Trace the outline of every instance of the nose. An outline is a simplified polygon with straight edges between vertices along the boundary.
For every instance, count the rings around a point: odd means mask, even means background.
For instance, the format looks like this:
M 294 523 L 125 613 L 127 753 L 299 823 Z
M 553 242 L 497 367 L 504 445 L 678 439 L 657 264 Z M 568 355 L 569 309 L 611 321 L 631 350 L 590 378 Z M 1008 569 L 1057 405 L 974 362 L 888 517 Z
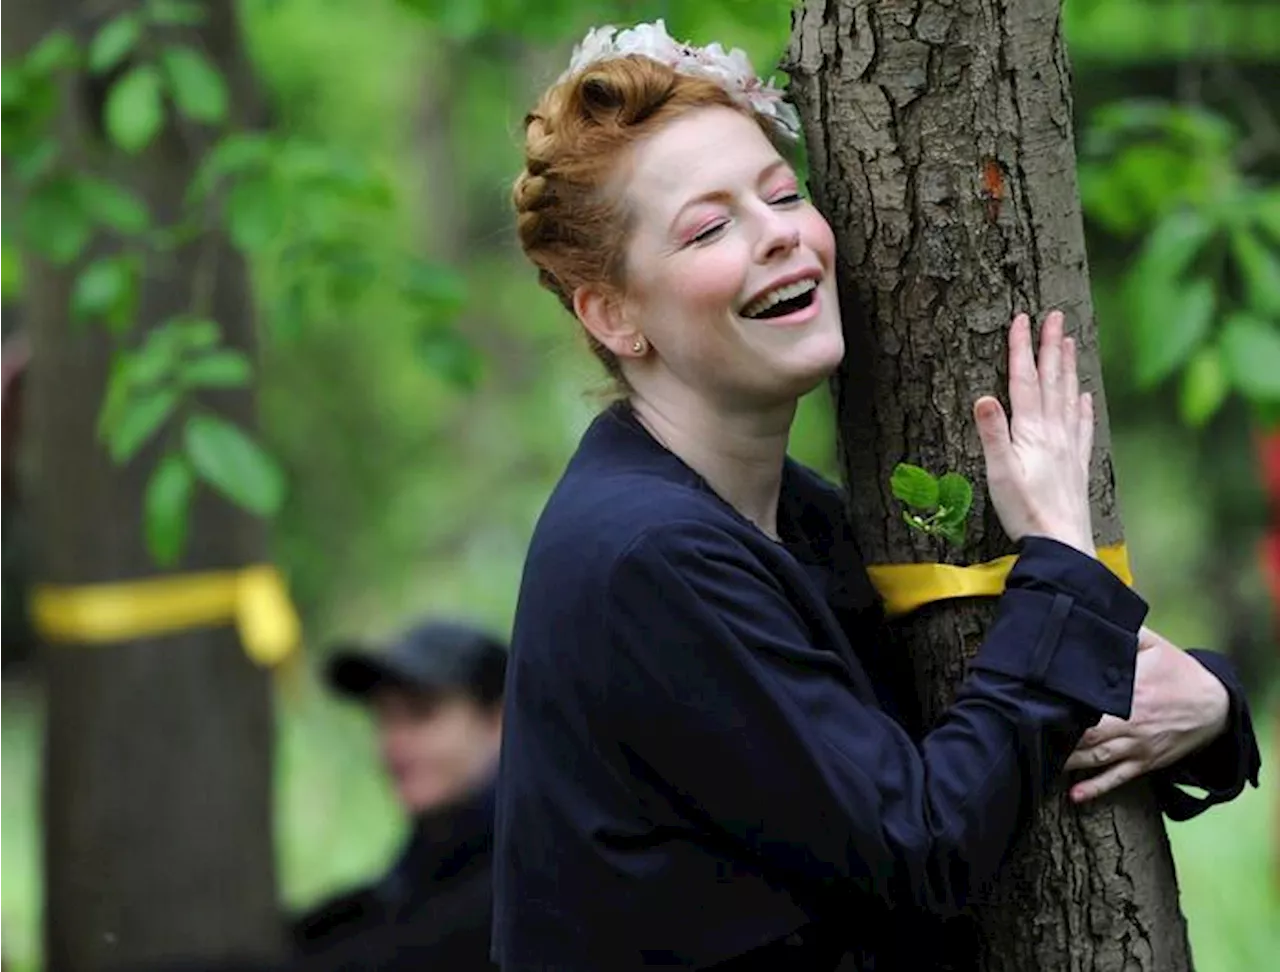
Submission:
M 766 263 L 788 255 L 800 245 L 800 232 L 793 222 L 770 208 L 763 218 L 760 236 L 757 243 L 756 262 Z

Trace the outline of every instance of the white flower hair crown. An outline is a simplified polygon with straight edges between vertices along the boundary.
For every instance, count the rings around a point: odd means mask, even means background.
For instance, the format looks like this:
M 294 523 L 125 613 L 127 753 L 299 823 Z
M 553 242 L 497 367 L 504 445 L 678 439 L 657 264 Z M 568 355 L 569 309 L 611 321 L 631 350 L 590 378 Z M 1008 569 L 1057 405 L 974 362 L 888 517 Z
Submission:
M 790 139 L 797 139 L 800 134 L 800 120 L 795 108 L 785 100 L 785 93 L 773 84 L 772 77 L 766 83 L 758 77 L 746 53 L 738 47 L 726 52 L 719 42 L 700 47 L 678 42 L 668 34 L 663 19 L 651 23 L 643 23 L 621 31 L 612 25 L 592 28 L 574 50 L 569 67 L 561 76 L 560 81 L 564 81 L 593 64 L 612 58 L 639 55 L 667 65 L 682 74 L 707 78 L 720 84 L 735 100 L 770 120 L 781 134 Z

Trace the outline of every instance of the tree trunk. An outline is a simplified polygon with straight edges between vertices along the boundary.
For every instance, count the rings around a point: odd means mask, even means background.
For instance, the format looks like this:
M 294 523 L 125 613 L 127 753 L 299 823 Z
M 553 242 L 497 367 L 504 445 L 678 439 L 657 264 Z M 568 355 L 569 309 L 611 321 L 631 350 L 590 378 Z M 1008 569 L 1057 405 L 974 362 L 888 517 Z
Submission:
M 1014 312 L 1063 309 L 1080 346 L 1084 388 L 1093 390 L 1098 420 L 1091 488 L 1099 544 L 1121 539 L 1075 175 L 1069 71 L 1060 33 L 1059 0 L 967 0 L 950 3 L 897 0 L 807 0 L 795 17 L 789 64 L 793 94 L 806 125 L 812 192 L 835 229 L 849 352 L 835 384 L 844 470 L 851 487 L 851 514 L 869 563 L 936 561 L 976 563 L 1012 552 L 992 509 L 978 495 L 965 548 L 951 553 L 906 526 L 889 487 L 891 470 L 900 460 L 981 480 L 982 457 L 970 410 L 978 395 L 1007 388 L 1006 332 Z M 957 969 L 1178 972 L 1190 968 L 1189 948 L 1164 824 L 1148 787 L 1139 783 L 1093 807 L 1078 811 L 1054 794 L 974 910 L 977 935 L 947 962 Z M 899 627 L 912 658 L 926 723 L 945 707 L 994 614 L 993 602 L 954 601 L 928 606 Z
M 275 893 L 270 794 L 273 730 L 268 673 L 249 662 L 231 626 L 99 646 L 53 644 L 46 649 L 47 696 L 43 801 L 45 963 L 50 972 L 138 969 L 175 960 L 271 959 L 283 943 Z M 102 326 L 73 327 L 67 312 L 73 272 L 32 260 L 25 290 L 34 352 L 28 386 L 35 486 L 31 494 L 37 578 L 50 584 L 79 585 L 154 576 L 159 572 L 144 549 L 141 511 L 145 485 L 160 449 L 153 443 L 123 469 L 114 466 L 94 432 L 112 348 Z M 206 132 L 178 127 L 171 113 L 162 134 L 142 155 L 130 158 L 102 147 L 102 85 L 81 75 L 66 85 L 59 135 L 65 158 L 79 170 L 93 169 L 144 198 L 156 222 L 168 225 L 180 212 L 184 191 L 209 142 Z M 224 239 L 207 234 L 166 259 L 149 261 L 140 296 L 136 336 L 191 308 L 194 290 L 205 289 L 227 345 L 253 352 L 254 324 L 246 270 Z M 237 567 L 265 559 L 265 534 L 259 523 L 203 489 L 194 506 L 183 572 Z M 225 75 L 235 115 L 250 105 L 251 76 L 242 55 L 233 4 L 202 4 L 208 22 L 175 38 L 202 50 Z M 71 27 L 82 42 L 92 36 L 95 5 L 46 0 L 20 5 L 11 20 L 28 44 L 55 25 Z M 249 394 L 210 394 L 203 404 L 250 428 L 255 406 Z M 119 244 L 104 237 L 94 247 L 104 253 Z

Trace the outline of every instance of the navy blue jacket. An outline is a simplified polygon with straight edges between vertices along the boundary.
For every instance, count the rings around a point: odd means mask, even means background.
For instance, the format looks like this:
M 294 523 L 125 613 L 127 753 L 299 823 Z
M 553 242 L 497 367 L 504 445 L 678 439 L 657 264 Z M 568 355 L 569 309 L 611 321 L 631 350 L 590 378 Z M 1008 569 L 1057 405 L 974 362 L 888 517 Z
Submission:
M 994 623 L 951 710 L 919 740 L 895 718 L 894 671 L 875 643 L 879 608 L 846 526 L 839 493 L 803 467 L 787 462 L 779 513 L 780 543 L 772 541 L 713 493 L 700 477 L 648 435 L 623 404 L 595 419 L 539 521 L 525 566 L 509 664 L 496 833 L 494 952 L 504 970 L 623 970 L 651 966 L 709 967 L 743 955 L 731 968 L 833 968 L 844 949 L 875 940 L 875 916 L 896 909 L 948 916 L 993 875 L 1021 825 L 1048 790 L 1084 730 L 1106 713 L 1124 717 L 1130 712 L 1137 633 L 1147 606 L 1098 562 L 1047 538 L 1025 540 Z M 852 914 L 869 916 L 852 941 L 834 940 L 834 914 L 846 930 Z M 808 958 L 794 961 L 775 951 L 793 944 Z

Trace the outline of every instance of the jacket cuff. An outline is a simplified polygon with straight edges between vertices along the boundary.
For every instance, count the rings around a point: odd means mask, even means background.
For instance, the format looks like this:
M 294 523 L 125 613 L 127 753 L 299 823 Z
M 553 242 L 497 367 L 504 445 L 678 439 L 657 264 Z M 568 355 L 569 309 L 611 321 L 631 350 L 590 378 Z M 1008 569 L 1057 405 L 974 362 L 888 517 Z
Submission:
M 971 667 L 1002 674 L 1060 694 L 1094 711 L 1127 718 L 1131 710 L 1138 631 L 1148 610 L 1144 601 L 1099 561 L 1056 541 L 1034 536 L 1025 540 L 1002 597 L 999 614 Z
M 1019 545 L 1020 553 L 1006 583 L 1006 589 L 1043 590 L 1070 595 L 1086 609 L 1122 627 L 1138 631 L 1147 613 L 1147 603 L 1099 560 L 1069 546 L 1046 537 L 1032 536 L 1023 539 Z
M 1247 783 L 1258 787 L 1261 759 L 1246 696 L 1234 668 L 1226 657 L 1214 652 L 1194 649 L 1187 652 L 1214 675 L 1226 688 L 1229 699 L 1227 725 L 1223 733 L 1209 745 L 1159 772 L 1156 778 L 1158 796 L 1163 810 L 1172 820 L 1186 820 L 1214 805 L 1231 800 L 1241 793 Z M 1182 790 L 1178 786 L 1190 786 L 1205 790 L 1204 796 L 1195 796 Z

